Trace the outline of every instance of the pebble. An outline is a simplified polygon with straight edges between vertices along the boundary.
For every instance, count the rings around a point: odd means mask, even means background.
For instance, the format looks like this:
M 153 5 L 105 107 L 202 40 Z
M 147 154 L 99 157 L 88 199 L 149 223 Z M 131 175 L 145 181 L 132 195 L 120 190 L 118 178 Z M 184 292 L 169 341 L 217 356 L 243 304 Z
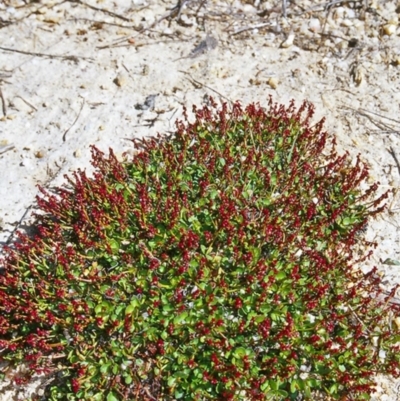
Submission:
M 311 18 L 308 24 L 308 29 L 312 32 L 319 32 L 321 29 L 321 24 L 319 20 L 320 19 L 315 18 Z
M 353 21 L 349 19 L 345 18 L 347 19 L 343 19 L 341 23 L 341 26 L 349 27 L 353 26 Z
M 389 36 L 393 35 L 396 31 L 397 27 L 395 24 L 391 23 L 390 23 L 383 26 L 383 30 L 384 34 L 388 35 Z
M 125 72 L 120 72 L 116 77 L 113 82 L 119 87 L 122 87 L 127 85 L 129 78 L 128 74 L 124 73 Z
M 348 8 L 346 7 L 344 10 L 344 16 L 349 19 L 353 19 L 356 18 L 356 14 L 354 9 Z
M 344 7 L 341 6 L 334 9 L 333 12 L 332 18 L 335 20 L 342 19 L 344 17 L 344 13 L 345 11 Z
M 294 33 L 290 33 L 287 38 L 281 45 L 280 47 L 283 48 L 288 48 L 292 46 L 295 38 L 295 34 Z
M 279 79 L 276 77 L 271 77 L 270 79 L 269 77 L 268 84 L 272 89 L 276 89 L 277 88 L 279 83 Z
M 45 152 L 41 150 L 36 151 L 34 152 L 34 156 L 39 159 L 41 159 L 45 156 Z

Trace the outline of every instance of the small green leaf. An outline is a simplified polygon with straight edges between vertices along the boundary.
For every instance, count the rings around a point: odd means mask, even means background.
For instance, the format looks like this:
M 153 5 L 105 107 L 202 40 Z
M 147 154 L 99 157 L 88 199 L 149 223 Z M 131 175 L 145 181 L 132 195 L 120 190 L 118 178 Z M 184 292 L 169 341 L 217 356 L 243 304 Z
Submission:
M 127 385 L 131 384 L 133 380 L 131 376 L 130 375 L 126 375 L 125 377 L 124 375 L 124 380 Z
M 107 401 L 120 401 L 116 396 L 114 392 L 113 394 L 112 390 L 107 396 Z
M 270 385 L 268 381 L 265 381 L 260 387 L 261 391 L 266 392 L 264 391 L 270 388 Z
M 275 279 L 277 280 L 281 280 L 285 278 L 286 278 L 287 275 L 285 271 L 280 271 L 279 273 L 275 275 Z
M 188 314 L 187 310 L 186 312 L 185 310 L 184 312 L 175 317 L 174 322 L 174 324 L 180 324 L 187 318 Z
M 181 399 L 184 395 L 184 393 L 180 391 L 176 390 L 175 391 L 174 395 L 176 399 Z
M 332 385 L 329 390 L 329 394 L 331 394 L 332 395 L 337 393 L 338 389 L 338 383 L 336 383 Z
M 299 391 L 299 386 L 297 380 L 293 379 L 290 385 L 290 389 L 291 393 L 295 393 L 298 389 Z
M 218 191 L 216 190 L 211 190 L 210 193 L 210 197 L 213 201 L 218 195 Z
M 134 306 L 132 304 L 128 305 L 125 309 L 125 314 L 126 316 L 132 314 L 133 310 L 134 312 L 135 307 L 136 306 Z
M 270 380 L 268 382 L 271 389 L 275 391 L 279 389 L 279 383 L 278 381 Z
M 111 238 L 110 240 L 109 238 L 109 245 L 111 249 L 115 252 L 117 252 L 119 250 L 120 246 L 119 242 L 116 240 Z
M 240 348 L 236 348 L 233 352 L 234 353 L 232 353 L 234 357 L 238 359 L 243 358 L 246 354 L 246 349 L 242 347 L 238 347 Z
M 108 370 L 111 365 L 111 363 L 109 363 L 101 365 L 100 370 L 101 373 L 107 373 Z
M 176 382 L 176 378 L 172 376 L 170 376 L 167 381 L 167 383 L 169 387 L 173 387 Z

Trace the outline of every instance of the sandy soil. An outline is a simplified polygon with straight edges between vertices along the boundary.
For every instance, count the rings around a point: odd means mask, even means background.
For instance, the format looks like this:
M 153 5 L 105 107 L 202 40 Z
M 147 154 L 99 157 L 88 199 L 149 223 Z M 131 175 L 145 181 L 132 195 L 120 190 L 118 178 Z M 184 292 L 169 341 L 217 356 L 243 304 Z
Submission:
M 371 181 L 380 181 L 382 191 L 394 189 L 387 212 L 369 225 L 367 238 L 378 242 L 379 246 L 370 264 L 379 267 L 388 288 L 400 281 L 399 209 L 400 157 L 399 147 L 400 117 L 400 29 L 398 23 L 400 3 L 388 0 L 312 2 L 307 0 L 287 1 L 287 10 L 282 10 L 282 1 L 229 1 L 197 0 L 177 1 L 137 0 L 37 1 L 3 0 L 0 5 L 0 247 L 12 241 L 14 231 L 30 223 L 38 185 L 51 186 L 65 183 L 64 175 L 78 168 L 90 168 L 90 145 L 94 144 L 105 152 L 111 146 L 119 156 L 134 151 L 129 138 L 174 131 L 174 121 L 182 115 L 182 106 L 201 105 L 211 94 L 216 100 L 265 103 L 271 94 L 276 101 L 287 104 L 293 98 L 299 105 L 305 98 L 316 105 L 316 120 L 326 116 L 326 129 L 337 136 L 340 148 L 355 156 L 358 152 L 371 169 Z M 400 400 L 400 382 L 380 377 L 374 400 Z M 26 389 L 11 388 L 6 380 L 0 386 L 0 400 L 24 400 L 33 392 L 38 392 L 37 383 Z

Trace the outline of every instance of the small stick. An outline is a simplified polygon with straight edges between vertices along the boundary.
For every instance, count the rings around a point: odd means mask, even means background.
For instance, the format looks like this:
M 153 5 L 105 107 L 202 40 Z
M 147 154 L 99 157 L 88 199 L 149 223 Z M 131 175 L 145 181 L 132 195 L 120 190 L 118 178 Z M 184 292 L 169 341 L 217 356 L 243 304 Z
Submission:
M 96 11 L 98 11 L 123 20 L 129 22 L 131 22 L 130 19 L 118 14 L 108 10 L 96 7 L 79 0 L 75 0 L 76 3 L 80 4 Z
M 0 88 L 0 96 L 2 103 L 2 108 L 3 116 L 6 117 L 7 115 L 6 103 L 5 100 L 1 87 Z
M 352 110 L 358 113 L 358 114 L 367 118 L 375 125 L 379 128 L 381 129 L 385 128 L 392 131 L 396 131 L 392 127 L 385 123 L 381 122 L 374 121 L 371 116 L 370 116 L 366 113 L 369 113 L 396 123 L 400 125 L 400 121 L 385 116 L 362 108 L 356 109 L 346 105 L 343 106 L 346 108 Z
M 359 110 L 367 113 L 373 114 L 379 117 L 384 118 L 390 121 L 392 121 L 396 123 L 400 124 L 400 121 L 398 120 L 393 119 L 377 113 L 364 109 L 360 108 Z
M 178 0 L 178 4 L 175 7 L 175 9 L 178 8 L 177 19 L 177 21 L 179 21 L 181 16 L 182 10 L 184 6 L 188 1 L 189 0 Z
M 83 97 L 83 101 L 82 103 L 79 111 L 74 121 L 70 127 L 65 131 L 62 138 L 63 142 L 67 141 L 66 140 L 66 136 L 67 134 L 70 130 L 76 123 L 82 111 L 83 107 L 85 103 L 85 99 Z
M 132 30 L 137 31 L 137 28 L 134 26 L 132 26 L 120 24 L 109 22 L 104 21 L 100 20 L 95 20 L 88 18 L 69 18 L 71 19 L 67 19 L 67 21 L 72 21 L 76 22 L 81 21 L 92 23 L 92 26 L 106 25 L 113 26 L 121 28 L 128 29 Z
M 46 57 L 56 59 L 71 60 L 75 62 L 79 59 L 93 60 L 92 58 L 82 57 L 70 55 L 71 56 L 63 55 L 58 55 L 48 54 L 33 52 L 29 52 L 0 46 L 0 50 L 28 55 L 39 57 Z
M 180 10 L 182 6 L 179 4 L 174 7 L 173 7 L 171 11 L 167 13 L 162 16 L 157 20 L 147 27 L 144 28 L 139 31 L 138 31 L 137 35 L 133 36 L 126 36 L 123 38 L 118 40 L 111 44 L 102 46 L 98 46 L 97 49 L 101 50 L 103 49 L 115 47 L 119 44 L 124 42 L 129 39 L 133 39 L 137 37 L 147 31 L 151 29 L 165 19 L 175 16 Z
M 254 26 L 250 26 L 243 28 L 237 30 L 232 33 L 231 36 L 233 36 L 246 31 L 256 29 L 262 28 L 267 26 L 271 26 L 271 23 L 269 22 L 267 23 L 262 23 Z
M 282 13 L 284 18 L 286 19 L 287 17 L 287 7 L 286 0 L 282 0 Z
M 132 80 L 133 82 L 134 80 L 134 78 L 132 76 L 130 71 L 122 61 L 122 65 L 123 67 L 127 72 L 129 76 Z
M 6 152 L 15 148 L 15 145 L 7 145 L 1 146 L 0 144 L 0 154 L 2 154 Z
M 179 70 L 181 72 L 189 76 L 189 78 L 186 78 L 196 87 L 197 85 L 198 89 L 200 87 L 204 87 L 212 91 L 220 96 L 232 104 L 233 103 L 230 99 L 223 95 L 219 92 L 212 88 L 194 79 L 189 73 L 185 71 Z
M 398 160 L 395 152 L 393 148 L 391 147 L 389 147 L 388 151 L 394 159 L 399 172 L 400 175 L 400 164 Z
M 371 333 L 371 331 L 367 328 L 365 324 L 359 317 L 352 307 L 349 305 L 347 305 L 349 309 L 350 309 L 354 316 L 356 318 L 358 322 L 362 324 L 363 327 L 364 325 L 365 330 L 369 333 Z
M 18 95 L 19 96 L 15 96 L 19 98 L 25 103 L 33 109 L 33 110 L 38 111 L 38 109 L 29 102 L 22 97 Z
M 196 17 L 197 15 L 198 14 L 200 10 L 206 2 L 206 0 L 201 0 L 200 4 L 195 13 Z

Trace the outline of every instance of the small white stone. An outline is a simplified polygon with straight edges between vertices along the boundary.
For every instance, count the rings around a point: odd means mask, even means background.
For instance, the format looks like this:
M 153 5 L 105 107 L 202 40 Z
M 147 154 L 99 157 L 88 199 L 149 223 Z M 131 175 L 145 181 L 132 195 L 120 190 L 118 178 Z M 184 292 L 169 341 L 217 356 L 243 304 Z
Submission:
M 319 32 L 321 29 L 321 25 L 319 19 L 315 18 L 311 18 L 308 24 L 308 29 L 312 32 Z
M 114 80 L 114 82 L 117 86 L 122 87 L 127 85 L 129 78 L 129 77 L 126 73 L 120 72 L 120 74 L 119 72 Z
M 353 19 L 356 17 L 355 11 L 353 9 L 349 8 L 345 8 L 344 11 L 344 15 L 346 18 Z
M 353 21 L 349 19 L 345 18 L 347 19 L 344 19 L 341 23 L 342 26 L 349 27 L 353 26 Z
M 390 23 L 383 26 L 383 30 L 384 34 L 388 35 L 389 36 L 393 35 L 396 31 L 397 27 L 395 24 L 391 23 Z
M 251 14 L 251 13 L 255 14 L 257 11 L 255 7 L 254 9 L 254 6 L 250 4 L 245 4 L 242 8 L 245 13 Z
M 279 79 L 276 77 L 271 77 L 270 79 L 269 77 L 268 84 L 272 89 L 276 89 L 277 88 L 279 83 Z
M 344 16 L 345 11 L 344 7 L 340 6 L 340 7 L 335 8 L 333 12 L 333 19 L 335 20 L 342 19 Z
M 295 38 L 295 34 L 294 33 L 290 33 L 287 38 L 281 45 L 282 48 L 288 48 L 292 46 Z

